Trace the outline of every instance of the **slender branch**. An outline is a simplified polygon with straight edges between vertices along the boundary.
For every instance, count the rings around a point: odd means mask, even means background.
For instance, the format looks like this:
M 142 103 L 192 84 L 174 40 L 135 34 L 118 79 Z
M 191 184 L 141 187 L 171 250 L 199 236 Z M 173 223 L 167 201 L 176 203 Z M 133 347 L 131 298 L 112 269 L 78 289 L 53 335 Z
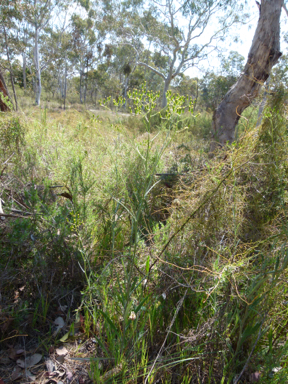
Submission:
M 156 69 L 149 65 L 145 63 L 141 62 L 137 62 L 136 64 L 140 66 L 143 66 L 149 69 L 155 73 L 160 76 L 165 80 L 166 79 L 165 75 Z

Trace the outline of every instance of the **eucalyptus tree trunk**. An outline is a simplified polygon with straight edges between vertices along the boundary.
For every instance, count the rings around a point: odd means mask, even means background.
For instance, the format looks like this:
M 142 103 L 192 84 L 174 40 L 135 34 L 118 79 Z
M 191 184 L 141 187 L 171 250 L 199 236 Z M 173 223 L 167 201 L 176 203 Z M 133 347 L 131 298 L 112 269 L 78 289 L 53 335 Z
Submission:
M 80 87 L 79 91 L 80 91 L 79 93 L 80 101 L 81 105 L 83 103 L 82 96 L 82 88 L 83 76 L 83 72 L 81 68 L 80 73 Z
M 263 98 L 259 107 L 257 120 L 256 127 L 260 126 L 262 121 L 263 113 L 267 100 L 268 90 L 270 82 L 270 78 L 269 78 L 266 83 L 266 88 L 263 95 Z
M 65 68 L 64 83 L 64 97 L 63 95 L 64 99 L 64 111 L 66 108 L 66 104 L 67 88 L 67 61 L 65 61 Z
M 6 29 L 4 25 L 4 35 L 5 39 L 6 53 L 9 66 L 10 79 L 13 92 L 15 102 L 16 112 L 18 109 L 18 105 L 16 92 L 14 82 L 14 75 L 12 66 L 10 58 L 8 43 Z
M 88 68 L 86 74 L 85 72 L 84 81 L 84 104 L 86 104 L 87 87 L 88 85 Z
M 0 111 L 5 112 L 10 110 L 10 109 L 9 105 L 5 102 L 4 98 L 8 98 L 8 101 L 10 98 L 6 84 L 0 68 Z
M 124 89 L 123 96 L 125 101 L 124 106 L 125 110 L 126 109 L 127 103 L 127 95 L 129 82 L 130 74 L 126 76 L 124 84 Z
M 27 83 L 26 68 L 26 54 L 25 51 L 22 55 L 23 63 L 23 68 L 22 66 L 23 72 L 23 85 L 25 91 L 27 87 Z
M 41 77 L 41 70 L 39 52 L 39 30 L 36 22 L 35 25 L 35 38 L 34 55 L 35 75 L 35 101 L 36 105 L 40 106 L 40 101 L 42 88 Z
M 170 85 L 171 81 L 180 73 L 180 69 L 182 68 L 183 63 L 181 62 L 176 71 L 173 74 L 173 70 L 176 59 L 176 57 L 174 57 L 174 59 L 171 65 L 170 66 L 169 74 L 166 76 L 162 73 L 156 69 L 145 63 L 139 62 L 136 63 L 136 65 L 143 66 L 149 69 L 155 73 L 159 76 L 164 80 L 164 88 L 162 96 L 162 101 L 161 104 L 164 109 L 167 105 L 167 99 L 166 95 Z
M 164 82 L 164 88 L 162 98 L 162 108 L 165 108 L 167 105 L 167 99 L 166 95 L 169 88 L 169 86 L 171 82 L 172 78 L 171 77 L 167 77 Z
M 27 76 L 26 72 L 27 66 L 26 51 L 26 47 L 25 49 L 22 52 L 22 60 L 23 64 L 22 68 L 23 74 L 23 83 L 24 91 L 26 91 L 27 87 Z M 26 33 L 25 33 L 23 41 L 25 45 L 25 48 L 27 45 L 28 41 L 28 37 L 27 37 Z
M 235 128 L 240 118 L 243 111 L 251 104 L 252 100 L 256 98 L 262 86 L 268 78 L 274 65 L 275 65 L 282 54 L 280 51 L 280 23 L 281 9 L 285 0 L 262 0 L 260 16 L 248 57 L 248 59 L 243 72 L 234 86 L 227 93 L 215 112 L 213 118 L 211 152 L 220 144 L 222 147 L 226 142 L 233 143 L 235 136 Z

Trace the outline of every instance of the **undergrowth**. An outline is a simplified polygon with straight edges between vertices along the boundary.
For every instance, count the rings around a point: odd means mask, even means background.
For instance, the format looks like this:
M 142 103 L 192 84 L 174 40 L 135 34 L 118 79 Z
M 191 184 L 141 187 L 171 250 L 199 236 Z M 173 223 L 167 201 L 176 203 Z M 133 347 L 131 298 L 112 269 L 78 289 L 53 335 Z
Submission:
M 67 111 L 61 113 L 33 110 L 25 114 L 1 114 L 0 139 L 0 157 L 1 207 L 0 270 L 1 310 L 0 339 L 3 344 L 24 331 L 34 338 L 36 328 L 43 338 L 52 337 L 51 325 L 58 304 L 70 306 L 72 329 L 75 311 L 85 319 L 84 328 L 87 337 L 94 336 L 99 354 L 90 362 L 90 376 L 94 383 L 245 383 L 257 376 L 262 383 L 285 383 L 287 375 L 287 233 L 287 142 L 284 93 L 281 89 L 275 92 L 268 104 L 260 128 L 247 124 L 241 132 L 238 142 L 212 159 L 208 159 L 208 116 L 193 114 L 193 106 L 183 98 L 168 93 L 168 108 L 155 112 L 156 96 L 145 88 L 129 95 L 135 106 L 130 117 L 104 112 L 96 116 L 88 112 Z M 73 336 L 71 331 L 62 342 Z

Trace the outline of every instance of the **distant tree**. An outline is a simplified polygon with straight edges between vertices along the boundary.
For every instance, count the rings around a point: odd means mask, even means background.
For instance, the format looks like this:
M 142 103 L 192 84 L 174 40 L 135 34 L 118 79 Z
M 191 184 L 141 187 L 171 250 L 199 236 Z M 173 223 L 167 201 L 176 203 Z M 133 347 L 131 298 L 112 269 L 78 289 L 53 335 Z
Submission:
M 103 51 L 103 45 L 104 35 L 99 28 L 100 24 L 97 23 L 97 19 L 95 13 L 92 11 L 88 13 L 88 17 L 84 18 L 77 14 L 72 15 L 71 21 L 72 51 L 71 59 L 72 59 L 76 68 L 79 73 L 80 80 L 79 87 L 79 95 L 81 104 L 86 102 L 86 98 L 88 85 L 88 74 L 90 70 L 92 70 L 101 55 L 109 56 L 110 54 L 108 44 Z
M 279 85 L 279 83 L 282 83 L 287 89 L 288 87 L 288 55 L 284 55 L 282 56 L 281 56 L 278 63 L 273 69 L 271 73 L 270 86 L 270 87 L 274 88 L 272 87 Z
M 114 15 L 116 20 L 115 24 L 118 29 L 118 39 L 137 48 L 141 40 L 145 46 L 149 45 L 155 54 L 154 64 L 150 64 L 141 59 L 141 55 L 139 51 L 137 65 L 143 66 L 152 71 L 164 81 L 164 87 L 162 99 L 162 107 L 167 106 L 166 93 L 172 81 L 187 69 L 196 65 L 207 57 L 210 52 L 215 49 L 216 42 L 224 38 L 229 28 L 233 24 L 246 17 L 243 13 L 243 1 L 227 0 L 201 0 L 197 1 L 177 0 L 144 0 L 140 2 L 120 4 L 115 0 L 109 0 L 109 10 L 117 9 L 118 15 Z
M 6 57 L 7 61 L 7 68 L 10 75 L 10 79 L 14 97 L 16 110 L 18 109 L 17 97 L 15 88 L 14 83 L 14 76 L 12 64 L 13 58 L 16 52 L 15 47 L 15 33 L 13 33 L 15 26 L 15 20 L 20 19 L 21 17 L 19 9 L 19 0 L 2 0 L 0 4 L 0 28 L 2 39 L 0 39 L 0 42 L 3 48 L 2 52 L 3 52 Z
M 73 65 L 72 63 L 74 55 L 72 50 L 73 46 L 73 41 L 70 31 L 65 32 L 61 30 L 56 31 L 49 29 L 42 38 L 41 45 L 43 46 L 42 53 L 43 61 L 47 63 L 46 69 L 42 72 L 43 82 L 43 86 L 46 91 L 53 94 L 53 99 L 56 92 L 64 102 L 64 108 L 66 107 L 66 103 L 68 80 L 68 76 L 71 76 L 73 72 Z
M 33 57 L 28 53 L 31 52 L 33 34 L 33 30 L 32 32 L 31 27 L 25 18 L 21 16 L 21 17 L 16 19 L 15 22 L 14 34 L 15 42 L 15 50 L 17 53 L 17 55 L 21 55 L 22 59 L 22 82 L 21 86 L 26 90 L 27 86 L 27 77 L 30 72 L 28 68 L 33 62 Z
M 88 85 L 90 85 L 90 90 L 89 88 L 91 102 L 96 105 L 98 96 L 102 97 L 103 92 L 104 90 L 105 84 L 109 81 L 108 66 L 107 64 L 99 64 L 96 69 L 91 70 L 88 74 Z M 107 95 L 103 96 L 104 97 Z
M 191 97 L 194 101 L 194 109 L 196 106 L 196 104 L 198 100 L 199 92 L 199 79 L 197 78 L 191 78 L 188 76 L 183 75 L 180 77 L 182 77 L 178 84 L 174 87 L 175 91 L 181 95 Z
M 220 74 L 225 76 L 229 76 L 233 77 L 238 78 L 243 70 L 244 69 L 245 59 L 242 55 L 235 51 L 230 51 L 230 52 L 227 58 L 225 56 L 221 55 L 221 65 Z
M 33 44 L 33 58 L 35 70 L 35 101 L 36 105 L 40 106 L 40 101 L 42 89 L 41 74 L 43 70 L 47 65 L 47 62 L 41 62 L 40 41 L 41 36 L 45 30 L 49 25 L 49 23 L 58 8 L 58 15 L 60 12 L 61 8 L 68 1 L 64 0 L 49 0 L 45 1 L 37 0 L 21 0 L 21 3 L 23 12 L 23 16 L 29 24 L 33 30 L 32 29 L 34 43 Z
M 237 52 L 233 51 L 229 53 L 228 57 L 221 56 L 221 67 L 218 74 L 211 71 L 208 71 L 200 81 L 201 95 L 202 102 L 205 104 L 205 107 L 213 111 L 214 111 L 229 90 L 232 86 L 237 80 L 241 73 L 244 67 L 244 57 Z
M 207 109 L 214 111 L 230 88 L 235 82 L 236 78 L 232 76 L 228 76 L 218 75 L 213 72 L 207 72 L 204 77 L 200 80 L 201 98 L 202 102 Z

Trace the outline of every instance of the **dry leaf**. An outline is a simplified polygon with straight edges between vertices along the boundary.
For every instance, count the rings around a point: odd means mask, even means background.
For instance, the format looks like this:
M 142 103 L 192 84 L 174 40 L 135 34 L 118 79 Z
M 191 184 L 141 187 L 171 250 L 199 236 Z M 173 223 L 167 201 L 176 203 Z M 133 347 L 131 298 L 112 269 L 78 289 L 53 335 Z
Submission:
M 66 374 L 66 370 L 62 370 L 64 371 L 59 371 L 58 374 L 59 378 L 63 378 Z
M 49 359 L 45 361 L 46 367 L 48 372 L 50 373 L 54 371 L 55 369 L 55 367 L 53 361 L 50 359 Z
M 71 194 L 67 192 L 63 192 L 63 193 L 57 195 L 60 196 L 64 197 L 70 200 L 71 201 L 73 201 L 72 195 Z
M 17 359 L 16 364 L 17 362 L 18 367 L 23 368 L 25 368 L 25 364 L 24 360 L 20 359 Z
M 73 376 L 72 372 L 68 371 L 67 370 L 67 374 L 66 378 L 68 382 L 72 381 L 73 377 Z
M 63 364 L 64 362 L 64 355 L 59 355 L 61 356 L 57 356 L 56 359 L 60 364 Z
M 26 368 L 31 367 L 39 363 L 42 358 L 42 356 L 43 355 L 35 353 L 37 354 L 35 354 L 31 356 L 26 359 Z
M 17 304 L 19 299 L 19 291 L 15 291 L 14 294 L 14 303 Z
M 61 356 L 63 355 L 65 356 L 68 352 L 68 350 L 63 346 L 62 346 L 56 349 L 56 351 L 57 355 Z
M 10 348 L 8 352 L 8 355 L 10 359 L 16 361 L 17 359 L 17 355 L 16 351 L 12 348 Z
M 36 380 L 36 376 L 31 373 L 30 371 L 26 370 L 25 372 L 25 376 L 30 380 L 28 381 L 34 382 Z
M 21 359 L 17 359 L 17 361 L 16 362 L 19 367 L 24 368 L 28 368 L 33 366 L 39 363 L 42 358 L 42 355 L 37 353 L 27 358 L 26 359 L 25 361 Z

